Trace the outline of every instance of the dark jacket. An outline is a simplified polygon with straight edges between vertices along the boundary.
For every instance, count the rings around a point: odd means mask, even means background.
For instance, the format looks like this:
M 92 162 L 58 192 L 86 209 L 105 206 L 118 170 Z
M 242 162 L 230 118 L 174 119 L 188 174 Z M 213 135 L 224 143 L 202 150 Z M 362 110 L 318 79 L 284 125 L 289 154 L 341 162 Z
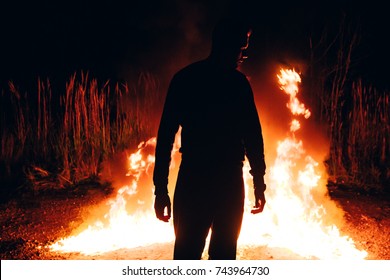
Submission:
M 245 75 L 235 69 L 228 70 L 220 68 L 207 59 L 190 65 L 179 71 L 173 78 L 169 87 L 157 136 L 156 157 L 153 181 L 156 187 L 156 193 L 166 193 L 167 189 L 170 159 L 175 136 L 180 126 L 182 127 L 181 136 L 181 144 L 182 160 L 190 163 L 207 165 L 208 162 L 219 162 L 223 165 L 242 163 L 247 155 L 251 168 L 252 176 L 263 176 L 265 172 L 264 149 L 261 126 L 255 104 L 252 89 Z

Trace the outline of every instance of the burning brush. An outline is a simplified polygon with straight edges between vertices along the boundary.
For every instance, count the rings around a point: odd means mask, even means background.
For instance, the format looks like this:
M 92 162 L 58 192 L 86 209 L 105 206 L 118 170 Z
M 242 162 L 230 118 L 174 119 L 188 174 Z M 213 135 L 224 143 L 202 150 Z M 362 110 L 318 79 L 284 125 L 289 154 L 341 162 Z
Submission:
M 297 97 L 301 80 L 299 74 L 293 70 L 282 69 L 277 76 L 281 90 L 289 96 L 287 107 L 295 118 L 291 121 L 289 134 L 286 138 L 278 142 L 277 155 L 266 177 L 268 187 L 266 191 L 267 203 L 262 215 L 251 215 L 252 204 L 251 191 L 251 179 L 248 162 L 244 163 L 244 179 L 246 183 L 247 202 L 241 233 L 238 242 L 239 248 L 250 247 L 253 251 L 258 246 L 285 248 L 305 258 L 324 259 L 364 259 L 368 253 L 356 249 L 353 240 L 347 236 L 342 236 L 334 223 L 329 209 L 336 208 L 329 199 L 324 181 L 326 173 L 320 170 L 318 162 L 304 150 L 303 141 L 296 138 L 295 132 L 302 128 L 297 116 L 309 118 L 311 113 Z M 129 183 L 118 190 L 116 197 L 108 201 L 110 210 L 96 222 L 88 225 L 87 229 L 60 240 L 50 246 L 52 250 L 67 252 L 77 251 L 90 256 L 122 248 L 132 248 L 151 244 L 172 242 L 174 239 L 172 223 L 161 223 L 156 219 L 152 204 L 153 198 L 152 169 L 154 162 L 155 137 L 148 141 L 141 143 L 137 151 L 129 157 Z M 180 159 L 178 149 L 181 135 L 177 135 L 171 168 L 177 170 Z M 170 182 L 174 182 L 178 172 L 170 172 Z M 169 185 L 171 191 L 173 186 Z

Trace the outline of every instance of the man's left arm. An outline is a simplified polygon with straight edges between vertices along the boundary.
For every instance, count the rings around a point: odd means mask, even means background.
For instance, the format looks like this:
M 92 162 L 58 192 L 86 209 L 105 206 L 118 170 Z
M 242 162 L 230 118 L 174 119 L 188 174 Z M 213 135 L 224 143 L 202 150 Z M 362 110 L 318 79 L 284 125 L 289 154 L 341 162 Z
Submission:
M 252 90 L 248 82 L 245 97 L 246 104 L 245 105 L 245 115 L 243 137 L 247 157 L 251 168 L 250 172 L 253 177 L 254 192 L 255 198 L 255 209 L 252 210 L 252 213 L 259 213 L 263 211 L 266 200 L 264 194 L 266 187 L 264 180 L 264 176 L 266 171 L 266 166 L 264 156 L 264 144 L 261 125 Z

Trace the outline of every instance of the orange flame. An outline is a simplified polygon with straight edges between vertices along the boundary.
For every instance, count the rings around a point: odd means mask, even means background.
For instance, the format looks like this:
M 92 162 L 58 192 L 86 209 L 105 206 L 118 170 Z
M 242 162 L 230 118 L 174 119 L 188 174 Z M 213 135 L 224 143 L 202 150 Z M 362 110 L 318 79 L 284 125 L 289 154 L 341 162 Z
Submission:
M 317 202 L 313 195 L 314 190 L 326 186 L 321 184 L 322 175 L 320 171 L 318 162 L 304 150 L 302 141 L 295 138 L 294 132 L 301 128 L 299 121 L 293 118 L 290 128 L 291 135 L 278 143 L 276 160 L 270 168 L 267 185 L 270 186 L 267 191 L 268 202 L 264 214 L 259 219 L 259 228 L 264 230 L 244 241 L 263 239 L 266 246 L 287 248 L 304 257 L 311 258 L 331 259 L 344 258 L 365 258 L 367 253 L 356 249 L 352 239 L 341 235 L 337 226 L 327 220 L 328 210 L 325 205 Z M 306 118 L 310 117 L 310 111 L 297 99 L 298 85 L 301 81 L 299 74 L 293 70 L 282 69 L 278 75 L 280 87 L 290 97 L 287 106 L 293 115 L 302 115 Z M 324 196 L 323 201 L 328 197 Z
M 297 96 L 299 88 L 297 83 L 301 83 L 301 79 L 299 74 L 293 70 L 289 69 L 285 70 L 286 69 L 281 69 L 279 74 L 277 76 L 279 80 L 280 87 L 284 92 L 290 96 L 289 104 L 288 102 L 287 106 L 293 115 L 303 115 L 306 119 L 310 117 L 311 113 L 308 109 L 306 109 L 304 104 L 300 102 L 296 96 Z
M 290 128 L 291 135 L 278 142 L 277 155 L 267 174 L 266 180 L 268 188 L 266 192 L 267 202 L 263 213 L 258 215 L 249 214 L 253 203 L 252 184 L 248 161 L 244 165 L 244 175 L 247 197 L 243 224 L 239 240 L 239 258 L 245 248 L 260 245 L 271 247 L 286 248 L 305 258 L 334 259 L 344 258 L 349 259 L 362 259 L 367 256 L 367 252 L 357 250 L 352 239 L 347 236 L 342 236 L 336 225 L 331 221 L 330 208 L 331 204 L 326 192 L 322 193 L 325 187 L 324 178 L 325 172 L 320 170 L 318 162 L 304 150 L 303 141 L 295 138 L 294 132 L 301 128 L 301 124 L 297 119 L 293 119 Z M 155 217 L 152 205 L 153 198 L 151 176 L 151 172 L 154 161 L 154 148 L 157 139 L 153 138 L 140 144 L 137 151 L 129 156 L 129 170 L 128 175 L 132 184 L 124 186 L 118 190 L 116 198 L 109 200 L 110 210 L 104 217 L 80 233 L 60 240 L 50 246 L 54 250 L 66 252 L 75 251 L 90 255 L 115 250 L 121 248 L 131 248 L 149 244 L 170 242 L 174 240 L 172 224 L 159 222 Z M 303 115 L 306 119 L 310 117 L 310 111 L 297 99 L 298 85 L 301 81 L 299 74 L 293 70 L 282 69 L 278 75 L 280 87 L 290 97 L 287 106 L 295 117 Z M 172 154 L 173 158 L 171 168 L 170 182 L 175 182 L 175 174 L 174 169 L 178 167 L 179 159 L 178 151 L 180 139 L 178 134 Z M 136 197 L 138 193 L 146 188 L 146 201 Z M 136 206 L 133 214 L 129 212 L 126 206 L 128 202 Z M 316 191 L 322 194 L 320 199 L 315 197 Z M 240 258 L 247 258 L 244 254 Z

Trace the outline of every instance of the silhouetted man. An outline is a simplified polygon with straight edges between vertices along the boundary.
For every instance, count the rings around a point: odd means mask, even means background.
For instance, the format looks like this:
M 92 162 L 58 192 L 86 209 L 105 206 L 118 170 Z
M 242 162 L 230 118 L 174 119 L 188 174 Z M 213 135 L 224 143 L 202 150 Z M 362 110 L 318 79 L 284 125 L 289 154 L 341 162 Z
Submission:
M 248 26 L 234 20 L 222 20 L 216 26 L 213 32 L 211 53 L 206 59 L 189 65 L 174 75 L 169 87 L 157 136 L 156 157 L 154 173 L 155 197 L 155 210 L 157 218 L 167 222 L 171 215 L 171 203 L 167 188 L 171 153 L 176 133 L 181 125 L 181 147 L 182 159 L 175 189 L 173 207 L 173 218 L 175 234 L 174 259 L 200 259 L 203 251 L 208 233 L 211 228 L 211 234 L 208 254 L 210 259 L 235 259 L 237 244 L 241 226 L 244 208 L 243 162 L 246 155 L 249 161 L 254 181 L 257 212 L 261 212 L 265 204 L 264 192 L 265 188 L 264 179 L 265 169 L 263 141 L 261 127 L 251 87 L 246 77 L 236 69 L 245 59 L 244 53 L 247 48 L 251 31 Z

